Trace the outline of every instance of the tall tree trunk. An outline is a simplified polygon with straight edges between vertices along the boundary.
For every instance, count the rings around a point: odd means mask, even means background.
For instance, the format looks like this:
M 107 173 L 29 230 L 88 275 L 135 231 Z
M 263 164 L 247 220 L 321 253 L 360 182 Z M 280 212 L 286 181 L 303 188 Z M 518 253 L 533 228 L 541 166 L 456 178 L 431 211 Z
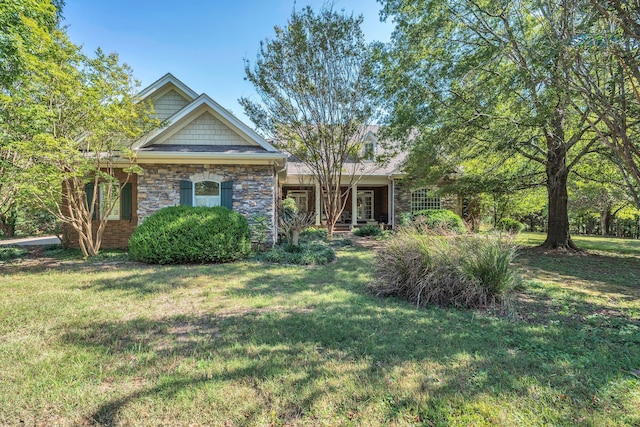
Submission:
M 610 208 L 608 207 L 607 207 L 600 211 L 601 233 L 602 236 L 606 236 L 610 235 L 610 233 L 611 217 L 612 217 Z
M 569 249 L 578 250 L 571 238 L 569 230 L 568 201 L 567 181 L 569 171 L 566 165 L 566 151 L 563 136 L 562 127 L 555 126 L 555 132 L 547 137 L 547 143 L 548 147 L 546 168 L 548 200 L 548 223 L 547 236 L 545 241 L 540 247 L 550 249 Z

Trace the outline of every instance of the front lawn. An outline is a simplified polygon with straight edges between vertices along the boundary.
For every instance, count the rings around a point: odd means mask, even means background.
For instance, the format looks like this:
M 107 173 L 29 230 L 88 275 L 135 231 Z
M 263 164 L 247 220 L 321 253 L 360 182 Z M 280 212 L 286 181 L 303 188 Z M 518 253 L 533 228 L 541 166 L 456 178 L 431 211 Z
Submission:
M 401 300 L 376 298 L 365 293 L 365 284 L 373 278 L 372 252 L 354 247 L 339 248 L 337 262 L 326 266 L 298 267 L 246 262 L 221 265 L 147 266 L 116 257 L 84 262 L 58 258 L 0 262 L 0 424 L 59 425 L 436 425 L 568 425 L 619 426 L 640 424 L 640 260 L 631 256 L 577 255 L 556 256 L 525 249 L 520 258 L 527 288 L 500 312 L 450 310 L 435 308 L 418 310 Z
M 619 254 L 640 256 L 640 239 L 631 239 L 611 237 L 605 237 L 590 235 L 571 235 L 572 239 L 577 246 L 581 249 L 586 250 Z M 547 234 L 541 233 L 524 232 L 518 234 L 517 239 L 518 243 L 526 246 L 537 245 L 541 245 L 545 240 Z

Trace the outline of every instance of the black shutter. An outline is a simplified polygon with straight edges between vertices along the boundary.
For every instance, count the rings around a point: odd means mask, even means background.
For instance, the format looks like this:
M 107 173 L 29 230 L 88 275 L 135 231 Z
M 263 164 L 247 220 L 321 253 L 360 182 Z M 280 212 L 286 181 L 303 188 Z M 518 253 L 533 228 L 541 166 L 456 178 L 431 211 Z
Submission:
M 233 181 L 226 181 L 221 183 L 221 206 L 225 207 L 231 210 L 233 209 Z
M 90 182 L 85 185 L 86 201 L 87 208 L 90 212 L 91 208 L 91 204 L 93 200 L 94 194 L 94 182 Z M 96 205 L 93 212 L 92 220 L 96 219 L 97 210 L 97 206 L 98 204 L 96 199 Z
M 192 181 L 182 180 L 180 182 L 180 205 L 185 206 L 193 206 L 193 192 Z
M 125 184 L 121 191 L 120 197 L 121 213 L 121 220 L 132 220 L 132 212 L 133 208 L 132 201 L 132 183 L 129 182 Z

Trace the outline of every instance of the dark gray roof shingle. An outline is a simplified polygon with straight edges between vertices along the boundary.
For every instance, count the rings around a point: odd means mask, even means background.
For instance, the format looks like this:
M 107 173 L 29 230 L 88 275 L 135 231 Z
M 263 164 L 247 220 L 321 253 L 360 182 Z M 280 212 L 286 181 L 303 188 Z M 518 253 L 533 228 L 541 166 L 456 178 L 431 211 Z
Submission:
M 138 151 L 153 152 L 166 152 L 187 153 L 191 152 L 198 153 L 216 153 L 239 154 L 253 154 L 268 153 L 268 151 L 261 147 L 257 146 L 235 145 L 189 145 L 167 144 L 154 144 L 140 149 Z

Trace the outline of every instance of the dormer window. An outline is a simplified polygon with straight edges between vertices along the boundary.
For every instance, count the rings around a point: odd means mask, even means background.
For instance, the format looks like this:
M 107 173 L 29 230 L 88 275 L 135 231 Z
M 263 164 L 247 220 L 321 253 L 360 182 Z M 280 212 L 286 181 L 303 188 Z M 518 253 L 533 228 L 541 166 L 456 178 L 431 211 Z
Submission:
M 375 136 L 372 132 L 368 132 L 364 137 L 362 141 L 362 148 L 360 154 L 360 160 L 368 162 L 376 160 L 377 150 L 377 140 Z
M 370 141 L 366 141 L 363 146 L 362 155 L 362 159 L 366 161 L 373 161 L 375 158 L 375 146 L 374 142 Z

